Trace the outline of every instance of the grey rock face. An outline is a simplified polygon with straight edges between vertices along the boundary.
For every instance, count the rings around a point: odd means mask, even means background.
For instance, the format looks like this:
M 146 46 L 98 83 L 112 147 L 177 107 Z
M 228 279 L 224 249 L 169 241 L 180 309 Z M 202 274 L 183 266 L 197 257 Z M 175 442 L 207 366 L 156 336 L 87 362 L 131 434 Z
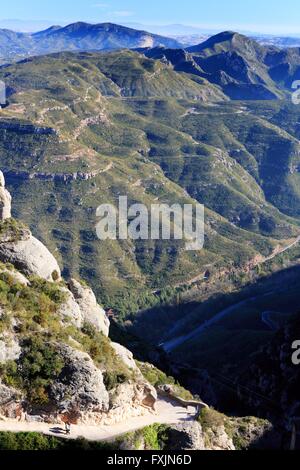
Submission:
M 0 414 L 7 418 L 14 419 L 21 416 L 22 408 L 21 401 L 22 403 L 22 394 L 18 391 L 5 385 L 0 381 Z
M 57 313 L 61 317 L 63 321 L 71 322 L 75 327 L 80 328 L 83 326 L 84 318 L 79 306 L 74 297 L 72 293 L 66 288 L 61 288 L 62 292 L 65 294 L 66 298 L 65 302 L 61 305 Z
M 119 357 L 125 364 L 127 366 L 131 369 L 142 375 L 138 367 L 137 366 L 133 356 L 132 352 L 127 349 L 123 346 L 117 343 L 112 342 L 111 345 Z
M 169 436 L 168 447 L 171 450 L 205 450 L 204 436 L 202 430 L 201 425 L 196 422 L 189 422 L 185 423 L 182 423 L 172 427 L 169 432 Z
M 97 331 L 102 332 L 105 336 L 109 336 L 109 329 L 110 323 L 104 311 L 97 302 L 96 298 L 92 290 L 88 287 L 84 286 L 77 281 L 72 279 L 69 284 L 70 291 L 72 292 L 76 301 L 79 306 L 82 313 L 85 321 L 93 325 L 97 330 Z
M 9 192 L 5 189 L 5 180 L 2 172 L 0 170 L 0 220 L 4 220 L 10 218 L 11 218 L 11 196 Z
M 0 363 L 4 363 L 3 362 L 16 360 L 20 357 L 21 353 L 21 349 L 19 344 L 13 336 L 9 334 L 4 334 L 0 335 Z M 1 314 L 0 316 L 0 322 L 1 320 Z
M 109 395 L 103 383 L 103 376 L 100 370 L 96 368 L 92 360 L 88 354 L 78 351 L 66 345 L 59 345 L 58 352 L 63 358 L 65 365 L 60 375 L 50 387 L 50 395 L 57 407 L 67 409 L 76 409 L 80 412 L 101 412 L 109 410 Z
M 6 405 L 7 404 L 12 400 L 16 398 L 19 398 L 20 395 L 18 391 L 7 386 L 0 382 L 0 406 Z
M 3 262 L 8 262 L 12 264 L 24 274 L 27 275 L 35 275 L 47 280 L 50 281 L 58 280 L 60 278 L 61 274 L 59 266 L 56 260 L 46 247 L 38 240 L 31 235 L 28 239 L 15 242 L 5 243 L 0 243 L 0 260 Z
M 135 405 L 139 405 L 150 408 L 154 410 L 157 399 L 157 393 L 154 387 L 144 381 L 145 382 L 129 382 L 118 385 L 114 391 L 110 401 L 112 408 L 121 408 L 125 406 L 131 407 Z

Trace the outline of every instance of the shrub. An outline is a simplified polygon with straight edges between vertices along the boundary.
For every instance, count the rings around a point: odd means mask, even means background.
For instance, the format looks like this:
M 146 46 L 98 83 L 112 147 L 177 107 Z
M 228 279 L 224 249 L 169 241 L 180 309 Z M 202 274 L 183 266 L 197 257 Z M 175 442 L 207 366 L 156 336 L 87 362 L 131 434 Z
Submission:
M 226 416 L 211 408 L 203 408 L 200 413 L 198 420 L 202 427 L 204 432 L 208 430 L 215 429 L 224 425 L 225 424 Z
M 91 442 L 83 438 L 79 438 L 75 440 L 67 440 L 52 436 L 48 436 L 34 432 L 22 432 L 18 433 L 6 432 L 0 432 L 0 450 L 39 451 L 62 450 L 117 450 L 119 446 L 113 443 Z
M 49 399 L 47 389 L 52 382 L 60 373 L 64 365 L 62 358 L 57 353 L 55 346 L 50 343 L 46 343 L 42 337 L 32 337 L 24 341 L 23 346 L 23 351 L 18 363 L 11 361 L 5 363 L 2 367 L 1 373 L 3 382 L 9 386 L 13 386 L 26 391 L 28 401 L 34 404 L 42 405 L 48 403 Z
M 86 322 L 83 327 L 81 333 L 73 330 L 74 338 L 75 339 L 82 344 L 84 350 L 91 356 L 94 361 L 104 372 L 104 383 L 109 391 L 119 384 L 123 383 L 131 379 L 132 373 L 130 370 L 117 355 L 111 344 L 109 338 L 98 332 L 92 324 Z

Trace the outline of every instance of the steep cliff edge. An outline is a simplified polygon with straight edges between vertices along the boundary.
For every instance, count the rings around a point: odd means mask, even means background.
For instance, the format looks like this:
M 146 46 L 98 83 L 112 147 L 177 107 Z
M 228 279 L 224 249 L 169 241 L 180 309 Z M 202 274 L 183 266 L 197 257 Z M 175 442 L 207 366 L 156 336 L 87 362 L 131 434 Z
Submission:
M 130 352 L 109 340 L 109 321 L 91 289 L 75 280 L 71 280 L 68 285 L 62 279 L 57 261 L 44 245 L 32 236 L 31 232 L 19 222 L 11 218 L 11 197 L 6 189 L 3 175 L 0 171 L 0 418 L 5 419 L 16 419 L 30 421 L 60 422 L 68 419 L 74 423 L 109 424 L 120 422 L 131 416 L 140 416 L 153 409 L 157 397 L 155 389 L 144 378 L 134 361 Z

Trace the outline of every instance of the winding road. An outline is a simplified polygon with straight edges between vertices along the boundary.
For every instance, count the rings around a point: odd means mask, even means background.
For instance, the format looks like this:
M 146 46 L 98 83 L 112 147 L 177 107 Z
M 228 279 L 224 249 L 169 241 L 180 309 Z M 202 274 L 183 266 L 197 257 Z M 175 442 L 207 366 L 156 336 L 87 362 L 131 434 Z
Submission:
M 208 328 L 212 326 L 228 315 L 234 312 L 235 310 L 259 299 L 273 295 L 276 293 L 272 291 L 265 294 L 253 297 L 248 298 L 223 310 L 210 319 L 201 324 L 200 326 L 188 334 L 175 338 L 159 345 L 168 353 L 171 352 L 182 344 L 198 336 Z
M 157 411 L 154 413 L 147 413 L 142 416 L 128 419 L 123 423 L 107 426 L 101 425 L 97 426 L 79 425 L 72 425 L 71 430 L 71 435 L 67 436 L 64 432 L 64 427 L 61 425 L 50 425 L 46 423 L 32 422 L 21 422 L 9 420 L 4 420 L 0 421 L 0 431 L 21 432 L 38 432 L 43 434 L 66 438 L 75 439 L 79 437 L 83 437 L 90 441 L 111 441 L 124 434 L 138 430 L 155 423 L 166 424 L 178 424 L 182 422 L 195 420 L 197 412 L 197 408 L 192 407 L 188 409 L 178 405 L 173 402 L 166 399 L 159 399 L 157 402 Z

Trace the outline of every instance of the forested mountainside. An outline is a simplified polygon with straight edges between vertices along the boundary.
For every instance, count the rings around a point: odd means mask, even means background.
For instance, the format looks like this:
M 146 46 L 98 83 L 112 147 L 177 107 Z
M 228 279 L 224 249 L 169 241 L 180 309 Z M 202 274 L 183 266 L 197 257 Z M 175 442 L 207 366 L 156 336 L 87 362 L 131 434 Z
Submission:
M 233 399 L 223 392 L 229 381 L 240 380 L 257 390 L 262 384 L 254 384 L 252 377 L 245 377 L 252 362 L 254 372 L 263 368 L 255 354 L 259 348 L 276 340 L 276 332 L 290 321 L 299 303 L 299 282 L 300 199 L 299 184 L 300 150 L 299 134 L 300 108 L 291 102 L 291 85 L 299 76 L 300 54 L 297 48 L 281 49 L 263 45 L 233 32 L 225 32 L 187 50 L 176 48 L 181 45 L 156 42 L 124 44 L 138 49 L 107 52 L 64 52 L 29 58 L 0 68 L 0 79 L 6 83 L 7 103 L 0 111 L 0 164 L 14 198 L 13 215 L 27 224 L 34 236 L 41 240 L 56 255 L 55 271 L 70 283 L 75 278 L 89 282 L 102 306 L 112 309 L 117 324 L 123 328 L 122 341 L 126 342 L 128 332 L 147 342 L 147 347 L 164 351 L 171 368 L 199 369 L 189 387 L 196 393 L 202 386 L 203 370 L 220 393 L 216 400 L 230 408 Z M 203 251 L 187 252 L 183 241 L 137 240 L 98 241 L 96 230 L 96 208 L 103 203 L 117 204 L 121 195 L 128 195 L 128 204 L 143 203 L 148 207 L 154 203 L 201 203 L 205 205 L 205 241 Z M 2 232 L 6 242 L 7 233 L 32 238 L 29 230 L 12 223 Z M 50 308 L 57 309 L 51 302 L 52 288 L 33 284 L 35 296 L 50 297 Z M 84 347 L 93 345 L 94 333 L 89 330 L 79 334 Z M 260 415 L 262 406 L 238 397 L 242 406 L 257 406 Z M 272 400 L 277 400 L 283 389 L 276 381 Z M 57 27 L 42 34 L 51 37 L 62 33 Z M 3 279 L 5 292 L 10 289 L 11 277 Z M 15 381 L 13 368 L 7 375 Z M 238 383 L 233 383 L 235 397 Z
M 16 216 L 21 214 L 50 247 L 59 249 L 65 275 L 78 273 L 94 284 L 94 288 L 110 303 L 123 292 L 131 292 L 144 286 L 157 290 L 176 284 L 184 284 L 208 270 L 218 272 L 255 264 L 298 236 L 298 173 L 299 145 L 296 132 L 285 130 L 287 119 L 280 125 L 280 113 L 285 109 L 292 120 L 297 120 L 297 107 L 278 102 L 268 102 L 268 117 L 260 104 L 229 102 L 218 86 L 193 75 L 177 72 L 170 66 L 135 52 L 124 51 L 98 54 L 85 53 L 75 54 L 67 53 L 31 59 L 1 69 L 0 78 L 6 82 L 8 89 L 8 106 L 1 111 L 0 133 L 1 163 L 16 200 Z M 101 202 L 115 202 L 122 193 L 128 194 L 130 202 L 179 202 L 198 201 L 206 205 L 206 242 L 203 251 L 193 253 L 185 251 L 179 242 L 136 242 L 98 243 L 95 232 L 95 209 Z

